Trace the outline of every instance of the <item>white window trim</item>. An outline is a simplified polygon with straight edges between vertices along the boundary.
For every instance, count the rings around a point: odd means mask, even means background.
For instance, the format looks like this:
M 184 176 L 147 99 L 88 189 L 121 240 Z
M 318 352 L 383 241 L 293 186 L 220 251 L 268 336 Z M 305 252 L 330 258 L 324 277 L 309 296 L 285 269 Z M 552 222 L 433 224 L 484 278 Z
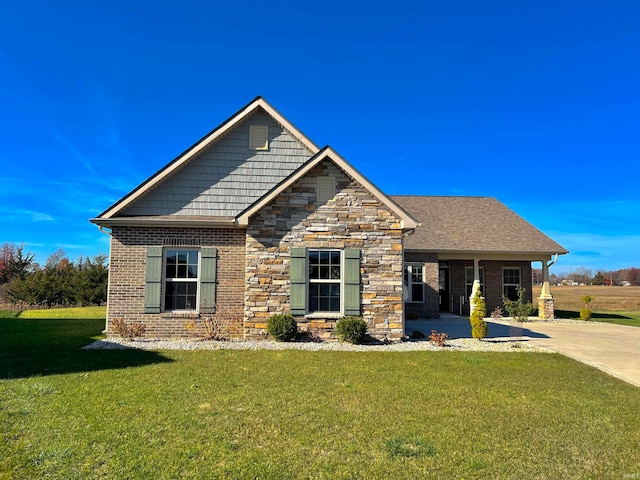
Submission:
M 249 149 L 254 150 L 263 151 L 267 151 L 269 148 L 269 138 L 268 134 L 269 128 L 267 125 L 249 125 Z M 256 139 L 261 139 L 263 136 L 265 140 L 264 143 L 257 143 Z
M 502 295 L 505 296 L 505 287 L 510 286 L 514 286 L 519 289 L 522 285 L 522 271 L 520 267 L 503 267 L 502 270 Z M 520 273 L 518 273 L 519 283 L 515 284 L 516 283 L 506 283 L 505 280 L 505 270 L 516 270 Z
M 175 247 L 163 248 L 162 277 L 161 300 L 161 312 L 170 313 L 199 313 L 200 299 L 200 285 L 201 263 L 202 256 L 200 249 L 196 248 Z M 178 278 L 174 279 L 168 279 L 166 276 L 167 251 L 194 251 L 198 253 L 197 276 L 195 279 L 182 279 Z M 166 287 L 167 283 L 192 283 L 196 282 L 196 303 L 195 308 L 189 309 L 177 309 L 169 310 L 165 308 L 166 300 Z
M 407 274 L 407 281 L 406 285 L 407 291 L 407 303 L 426 303 L 426 293 L 425 291 L 426 285 L 424 277 L 425 271 L 425 265 L 417 262 L 411 263 L 405 263 L 405 270 Z M 422 300 L 413 300 L 412 289 L 413 284 L 412 277 L 412 268 L 416 266 L 422 268 L 422 274 L 420 282 L 422 286 Z M 404 276 L 405 272 L 403 272 L 403 284 L 404 282 Z
M 339 318 L 344 316 L 344 251 L 340 249 L 324 248 L 309 248 L 307 251 L 306 264 L 307 262 L 307 315 L 304 317 L 311 318 Z M 338 282 L 334 279 L 311 279 L 309 276 L 309 256 L 310 252 L 340 252 L 340 278 Z M 309 310 L 310 306 L 309 295 L 311 284 L 334 284 L 339 283 L 340 297 L 340 308 L 339 312 L 331 311 L 323 311 L 319 310 L 311 312 Z

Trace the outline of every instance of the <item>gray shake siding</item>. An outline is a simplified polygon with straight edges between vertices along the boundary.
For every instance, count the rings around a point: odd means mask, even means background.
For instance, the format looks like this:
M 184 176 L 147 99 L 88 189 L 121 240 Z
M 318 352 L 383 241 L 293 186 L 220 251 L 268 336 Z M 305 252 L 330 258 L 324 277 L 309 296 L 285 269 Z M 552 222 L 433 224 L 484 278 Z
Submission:
M 165 181 L 121 213 L 127 216 L 136 215 L 147 216 L 156 215 L 235 216 L 254 202 L 280 182 L 313 155 L 282 127 L 262 112 L 257 112 L 199 155 Z M 269 125 L 269 151 L 249 150 L 249 126 L 253 125 Z

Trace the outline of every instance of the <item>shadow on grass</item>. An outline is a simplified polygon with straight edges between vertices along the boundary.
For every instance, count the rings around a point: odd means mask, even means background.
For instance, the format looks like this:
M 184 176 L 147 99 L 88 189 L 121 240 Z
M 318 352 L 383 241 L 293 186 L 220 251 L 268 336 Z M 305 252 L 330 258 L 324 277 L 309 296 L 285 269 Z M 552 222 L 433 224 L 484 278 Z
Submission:
M 34 320 L 15 318 L 9 319 L 0 319 L 0 379 L 20 378 L 113 369 L 129 368 L 173 361 L 156 352 L 133 349 L 125 350 L 82 350 L 82 348 L 98 339 L 104 326 L 104 320 L 86 319 L 42 319 Z

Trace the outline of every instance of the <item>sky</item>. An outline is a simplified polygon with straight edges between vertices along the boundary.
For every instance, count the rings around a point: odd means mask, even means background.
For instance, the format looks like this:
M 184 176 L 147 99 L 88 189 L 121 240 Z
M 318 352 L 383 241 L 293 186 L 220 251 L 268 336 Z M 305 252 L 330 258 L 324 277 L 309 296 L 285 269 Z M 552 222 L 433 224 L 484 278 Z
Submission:
M 109 252 L 109 238 L 88 222 L 260 94 L 318 145 L 330 145 L 386 194 L 492 196 L 499 200 L 571 251 L 551 269 L 555 274 L 586 267 L 594 271 L 640 267 L 640 202 L 638 164 L 640 157 L 640 2 L 630 1 L 430 1 L 264 1 L 220 2 L 214 1 L 26 0 L 0 2 L 0 242 L 23 244 L 43 265 L 48 255 L 61 248 L 72 259 Z

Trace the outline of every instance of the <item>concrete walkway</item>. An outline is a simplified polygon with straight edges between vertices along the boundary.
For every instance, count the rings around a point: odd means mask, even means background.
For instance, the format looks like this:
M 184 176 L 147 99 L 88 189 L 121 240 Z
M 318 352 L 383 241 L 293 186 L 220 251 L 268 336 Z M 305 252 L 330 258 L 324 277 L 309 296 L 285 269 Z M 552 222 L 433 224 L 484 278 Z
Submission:
M 549 349 L 601 370 L 636 386 L 640 387 L 640 328 L 596 322 L 574 323 L 562 323 L 531 321 L 524 324 L 521 332 L 512 329 L 508 321 L 494 321 L 488 318 L 489 328 L 488 338 L 520 337 L 522 341 L 529 342 L 541 347 Z M 406 325 L 406 332 L 409 336 L 414 330 L 420 330 L 428 336 L 433 329 L 446 333 L 452 338 L 471 338 L 471 328 L 468 318 L 450 314 L 443 314 L 439 320 L 407 320 Z

